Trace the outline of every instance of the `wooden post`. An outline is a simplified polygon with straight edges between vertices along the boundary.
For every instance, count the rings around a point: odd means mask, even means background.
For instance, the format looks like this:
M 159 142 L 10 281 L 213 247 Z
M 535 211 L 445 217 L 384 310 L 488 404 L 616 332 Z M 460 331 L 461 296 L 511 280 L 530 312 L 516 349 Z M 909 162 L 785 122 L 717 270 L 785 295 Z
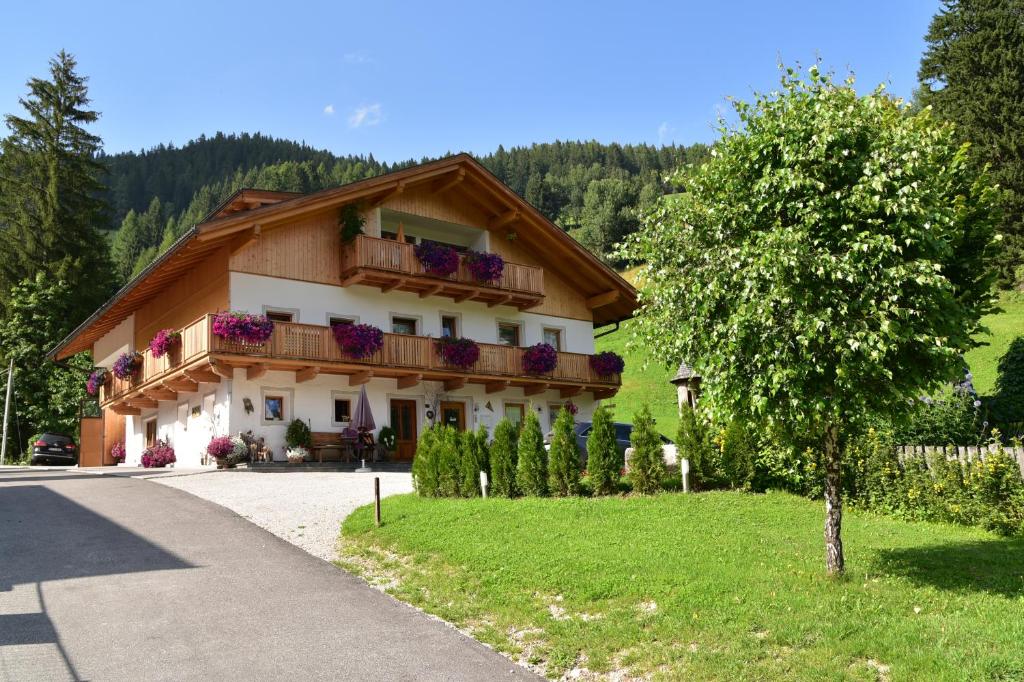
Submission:
M 381 509 L 380 486 L 380 482 L 379 477 L 374 477 L 374 493 L 375 515 L 375 524 L 378 528 L 381 524 Z

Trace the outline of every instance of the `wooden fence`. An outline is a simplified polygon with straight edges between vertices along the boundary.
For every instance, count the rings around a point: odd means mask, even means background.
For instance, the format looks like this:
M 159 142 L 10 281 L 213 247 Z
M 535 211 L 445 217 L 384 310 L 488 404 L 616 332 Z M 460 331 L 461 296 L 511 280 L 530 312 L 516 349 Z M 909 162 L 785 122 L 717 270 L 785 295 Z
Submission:
M 948 461 L 956 460 L 962 462 L 972 461 L 978 459 L 984 461 L 987 455 L 997 449 L 995 445 L 987 445 L 985 446 L 897 446 L 897 454 L 901 462 L 913 458 L 922 458 L 927 466 L 932 459 L 938 456 L 945 456 Z M 1003 446 L 1005 453 L 1016 460 L 1020 468 L 1022 477 L 1024 477 L 1024 447 L 1020 446 L 1014 447 Z

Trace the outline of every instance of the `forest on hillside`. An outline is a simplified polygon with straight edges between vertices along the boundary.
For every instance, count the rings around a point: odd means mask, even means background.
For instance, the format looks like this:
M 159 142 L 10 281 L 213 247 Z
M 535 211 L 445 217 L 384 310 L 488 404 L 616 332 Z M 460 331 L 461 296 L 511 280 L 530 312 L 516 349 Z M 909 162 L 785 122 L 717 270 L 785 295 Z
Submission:
M 387 164 L 368 156 L 340 156 L 299 143 L 258 134 L 220 134 L 198 138 L 181 147 L 161 145 L 148 150 L 99 157 L 108 170 L 105 181 L 111 212 L 111 248 L 116 272 L 123 282 L 143 268 L 185 231 L 198 222 L 230 194 L 243 187 L 287 191 L 310 192 L 345 184 L 433 159 L 426 158 Z M 667 189 L 662 180 L 667 173 L 688 163 L 698 163 L 708 154 L 705 145 L 679 146 L 628 145 L 559 141 L 498 150 L 478 159 L 495 175 L 595 253 L 605 258 L 614 244 L 639 227 L 640 217 Z

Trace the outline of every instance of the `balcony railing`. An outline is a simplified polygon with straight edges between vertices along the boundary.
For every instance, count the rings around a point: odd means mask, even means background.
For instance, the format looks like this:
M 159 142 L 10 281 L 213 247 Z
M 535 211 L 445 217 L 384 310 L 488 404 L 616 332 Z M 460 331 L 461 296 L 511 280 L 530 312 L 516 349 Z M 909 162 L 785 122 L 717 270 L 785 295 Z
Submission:
M 537 304 L 544 296 L 543 270 L 539 267 L 505 261 L 502 277 L 495 283 L 482 283 L 476 280 L 465 264 L 465 259 L 461 255 L 459 270 L 446 277 L 440 277 L 426 271 L 416 256 L 412 244 L 359 234 L 352 243 L 342 247 L 342 279 L 351 283 L 367 283 L 389 286 L 402 279 L 399 288 L 421 291 L 441 287 L 435 294 L 454 297 L 463 295 L 468 290 L 476 290 L 480 299 L 485 300 L 492 295 L 512 295 L 514 305 L 518 302 Z
M 273 368 L 276 360 L 293 368 L 296 363 L 312 366 L 322 365 L 351 371 L 360 366 L 385 370 L 377 375 L 384 376 L 406 373 L 424 373 L 424 379 L 435 380 L 462 377 L 480 380 L 513 380 L 549 384 L 553 387 L 582 386 L 590 390 L 617 389 L 621 382 L 619 375 L 599 377 L 590 365 L 590 355 L 559 351 L 557 365 L 552 372 L 542 375 L 527 375 L 523 369 L 524 348 L 484 343 L 480 343 L 480 358 L 469 368 L 449 366 L 438 355 L 433 337 L 385 333 L 383 347 L 368 358 L 353 359 L 341 351 L 329 326 L 276 322 L 270 340 L 260 345 L 241 344 L 212 334 L 212 315 L 207 315 L 182 329 L 182 342 L 176 351 L 155 359 L 147 348 L 142 354 L 143 360 L 137 376 L 130 380 L 113 379 L 102 389 L 101 402 L 107 402 L 140 389 L 144 392 L 205 356 L 213 356 L 240 365 L 267 363 Z

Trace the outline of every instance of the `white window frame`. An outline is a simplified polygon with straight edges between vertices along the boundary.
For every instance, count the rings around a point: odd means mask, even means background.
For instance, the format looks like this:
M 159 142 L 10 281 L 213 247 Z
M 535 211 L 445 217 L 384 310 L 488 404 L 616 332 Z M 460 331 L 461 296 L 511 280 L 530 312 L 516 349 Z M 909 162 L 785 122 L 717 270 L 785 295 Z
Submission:
M 448 317 L 455 318 L 456 326 L 454 338 L 463 338 L 463 322 L 461 313 L 446 311 L 439 311 L 438 319 L 439 325 L 438 338 L 443 338 L 443 318 Z
M 263 305 L 263 313 L 265 316 L 271 313 L 286 314 L 291 314 L 291 322 L 296 323 L 300 322 L 300 310 L 297 308 L 292 308 L 268 305 Z
M 559 336 L 559 344 L 556 348 L 557 351 L 561 352 L 566 350 L 567 343 L 566 334 L 566 328 L 562 326 L 547 325 L 543 325 L 541 331 L 541 338 L 542 342 L 546 342 L 545 338 L 545 332 L 549 330 L 558 332 Z
M 334 418 L 335 414 L 334 409 L 336 400 L 348 400 L 350 404 L 350 419 L 355 408 L 356 401 L 358 397 L 357 393 L 345 391 L 331 391 L 330 413 L 329 416 L 332 426 L 344 428 L 350 426 L 351 421 L 343 422 L 337 422 Z
M 518 336 L 519 345 L 513 347 L 525 347 L 525 326 L 523 320 L 515 320 L 498 318 L 495 322 L 495 343 L 499 345 L 503 345 L 500 339 L 500 329 L 501 325 L 512 325 L 518 327 L 519 331 Z
M 413 336 L 423 336 L 423 320 L 422 315 L 411 314 L 395 312 L 389 312 L 389 332 L 394 333 L 394 321 L 395 317 L 400 318 L 415 320 L 416 324 L 416 328 Z

